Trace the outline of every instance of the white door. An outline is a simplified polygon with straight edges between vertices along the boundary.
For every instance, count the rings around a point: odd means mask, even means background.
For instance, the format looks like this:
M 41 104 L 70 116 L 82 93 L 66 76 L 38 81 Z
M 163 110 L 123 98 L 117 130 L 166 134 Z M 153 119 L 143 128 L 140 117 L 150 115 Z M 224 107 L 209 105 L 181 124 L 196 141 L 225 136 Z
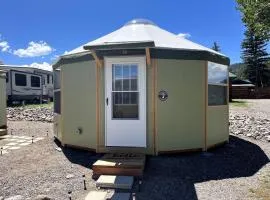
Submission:
M 106 131 L 106 146 L 133 147 L 146 147 L 146 70 L 145 57 L 105 57 L 105 98 Z

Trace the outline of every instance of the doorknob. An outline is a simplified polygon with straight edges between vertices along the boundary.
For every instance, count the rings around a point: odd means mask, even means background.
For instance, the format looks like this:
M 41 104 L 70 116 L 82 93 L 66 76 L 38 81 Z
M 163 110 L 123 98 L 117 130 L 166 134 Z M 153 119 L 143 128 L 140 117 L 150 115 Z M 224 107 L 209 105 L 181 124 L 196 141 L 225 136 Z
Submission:
M 108 98 L 106 98 L 106 105 L 108 105 Z

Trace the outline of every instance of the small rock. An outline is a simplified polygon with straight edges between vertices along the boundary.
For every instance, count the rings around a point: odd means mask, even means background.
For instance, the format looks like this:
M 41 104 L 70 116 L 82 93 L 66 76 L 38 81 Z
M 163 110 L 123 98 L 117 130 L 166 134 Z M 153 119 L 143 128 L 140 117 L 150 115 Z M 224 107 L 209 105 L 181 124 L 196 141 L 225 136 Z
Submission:
M 245 136 L 250 137 L 253 135 L 249 133 Z
M 20 195 L 15 195 L 17 196 L 12 196 L 8 198 L 4 199 L 7 200 L 24 200 L 25 198 L 24 197 Z
M 0 196 L 0 200 L 4 200 L 4 197 Z
M 63 150 L 59 147 L 55 147 L 56 150 L 60 152 Z
M 37 200 L 52 200 L 54 199 L 46 195 L 39 195 L 34 199 Z
M 74 177 L 74 175 L 73 174 L 69 174 L 65 177 L 68 179 L 70 179 Z

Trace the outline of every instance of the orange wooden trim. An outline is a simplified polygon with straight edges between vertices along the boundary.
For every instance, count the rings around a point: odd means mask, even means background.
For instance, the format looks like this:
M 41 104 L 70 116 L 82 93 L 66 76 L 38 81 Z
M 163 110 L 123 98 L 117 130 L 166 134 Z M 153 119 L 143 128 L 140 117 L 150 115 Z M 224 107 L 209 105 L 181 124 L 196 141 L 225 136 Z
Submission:
M 83 150 L 92 152 L 96 152 L 96 150 L 91 148 L 78 146 L 77 145 L 65 144 L 60 144 L 64 147 L 70 148 Z
M 204 151 L 207 151 L 207 147 L 208 131 L 208 118 L 207 120 L 208 116 L 208 61 L 205 61 L 205 127 L 204 142 Z
M 196 152 L 204 150 L 201 148 L 193 148 L 195 149 L 190 149 L 176 150 L 163 151 L 159 151 L 158 153 L 159 155 L 162 154 L 172 154 L 185 153 Z
M 93 50 L 92 49 L 91 53 L 95 60 L 96 64 L 100 67 L 102 66 L 102 64 L 100 60 L 96 54 L 97 53 Z
M 150 49 L 148 48 L 145 49 L 146 53 L 146 57 L 147 65 L 150 66 L 151 64 L 151 62 Z

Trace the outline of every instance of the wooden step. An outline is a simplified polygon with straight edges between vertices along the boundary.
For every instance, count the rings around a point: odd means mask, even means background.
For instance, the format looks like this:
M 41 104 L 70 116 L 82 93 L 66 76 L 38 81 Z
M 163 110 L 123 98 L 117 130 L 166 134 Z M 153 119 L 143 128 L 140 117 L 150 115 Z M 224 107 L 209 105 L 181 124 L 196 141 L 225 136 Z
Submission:
M 0 136 L 6 135 L 7 133 L 7 129 L 0 129 Z
M 96 182 L 96 187 L 98 188 L 102 188 L 119 189 L 125 189 L 129 190 L 132 189 L 134 180 L 134 177 L 130 176 L 124 176 L 106 175 L 101 175 L 97 181 Z
M 145 163 L 145 155 L 141 154 L 122 154 L 116 153 L 118 154 L 106 154 L 100 159 L 94 163 L 92 167 L 93 173 L 95 175 L 114 175 L 133 176 L 143 176 L 143 174 Z

